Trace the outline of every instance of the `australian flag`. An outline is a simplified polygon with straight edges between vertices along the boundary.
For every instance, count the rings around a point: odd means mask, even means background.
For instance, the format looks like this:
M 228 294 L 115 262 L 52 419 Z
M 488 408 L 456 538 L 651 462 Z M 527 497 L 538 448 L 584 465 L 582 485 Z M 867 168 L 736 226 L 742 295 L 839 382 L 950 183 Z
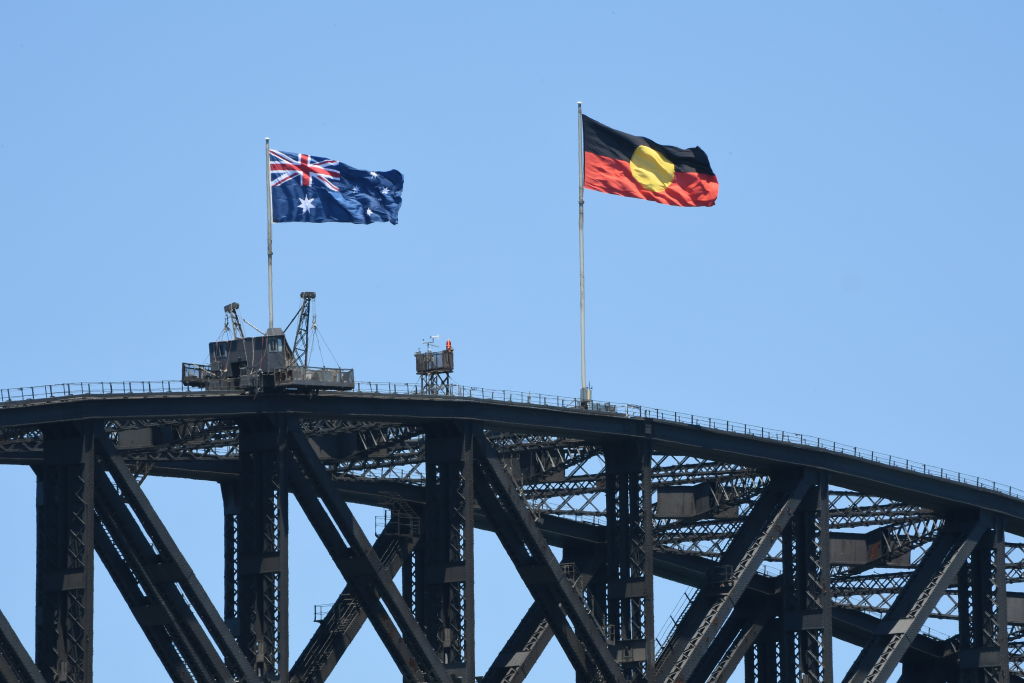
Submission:
M 273 222 L 347 222 L 365 224 L 386 220 L 396 225 L 404 180 L 402 174 L 396 170 L 384 171 L 365 171 L 350 167 L 336 160 L 304 154 L 296 154 L 270 149 L 269 165 L 271 177 Z

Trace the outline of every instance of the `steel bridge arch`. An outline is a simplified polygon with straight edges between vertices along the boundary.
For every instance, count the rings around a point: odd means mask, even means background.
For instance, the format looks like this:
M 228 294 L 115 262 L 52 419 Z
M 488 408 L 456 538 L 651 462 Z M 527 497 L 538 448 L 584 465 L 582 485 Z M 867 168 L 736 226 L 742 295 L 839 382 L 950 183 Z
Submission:
M 831 642 L 836 637 L 862 649 L 843 681 L 882 681 L 902 663 L 902 680 L 1011 680 L 1022 670 L 1024 599 L 1007 588 L 1024 577 L 1023 545 L 1006 535 L 1024 535 L 1024 497 L 948 471 L 919 471 L 897 460 L 841 452 L 830 442 L 646 409 L 584 410 L 571 402 L 529 398 L 402 395 L 377 390 L 315 395 L 158 391 L 29 397 L 0 402 L 0 463 L 33 467 L 39 482 L 36 651 L 32 658 L 0 614 L 0 679 L 16 681 L 91 681 L 93 556 L 99 555 L 173 681 L 320 681 L 326 679 L 361 625 L 370 622 L 406 680 L 522 681 L 546 645 L 555 639 L 582 680 L 669 682 L 726 679 L 742 665 L 747 680 L 833 680 Z M 224 498 L 225 605 L 215 608 L 142 491 L 146 475 L 218 481 Z M 287 647 L 287 496 L 294 495 L 348 584 L 323 617 L 316 633 L 292 664 Z M 475 662 L 472 537 L 475 528 L 496 532 L 535 601 L 493 662 Z M 688 609 L 675 616 L 659 641 L 654 628 L 654 575 L 692 587 Z M 390 519 L 374 540 L 366 538 L 347 507 L 352 501 L 386 508 Z M 956 634 L 943 638 L 924 628 L 939 618 L 956 624 Z

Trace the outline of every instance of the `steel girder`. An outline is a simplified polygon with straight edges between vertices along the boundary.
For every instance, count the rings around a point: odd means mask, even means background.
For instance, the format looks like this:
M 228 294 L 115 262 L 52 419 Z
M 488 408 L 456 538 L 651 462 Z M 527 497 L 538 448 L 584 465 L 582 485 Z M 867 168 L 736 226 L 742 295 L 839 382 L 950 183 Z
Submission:
M 656 671 L 651 680 L 657 683 L 672 683 L 689 680 L 716 634 L 747 587 L 756 571 L 806 495 L 813 482 L 811 473 L 805 472 L 796 475 L 779 472 L 771 481 L 758 500 L 723 555 L 717 575 L 709 576 L 685 614 L 677 623 L 658 658 Z
M 782 680 L 797 683 L 824 683 L 832 681 L 832 601 L 830 587 L 830 555 L 827 481 L 820 476 L 805 496 L 783 533 L 782 611 L 780 617 L 781 642 L 779 648 Z
M 346 586 L 319 624 L 309 642 L 300 654 L 289 674 L 290 683 L 323 683 L 329 676 L 367 618 L 353 586 Z M 419 539 L 419 525 L 404 524 L 393 516 L 373 545 L 373 550 L 380 560 L 388 577 L 394 577 L 412 552 Z
M 289 462 L 288 475 L 292 491 L 361 605 L 404 677 L 414 681 L 429 680 L 440 682 L 450 680 L 450 676 L 395 586 L 382 563 L 356 522 L 347 505 L 338 493 L 320 459 L 315 444 L 292 422 L 287 430 L 292 456 Z
M 498 537 L 534 599 L 545 610 L 545 617 L 579 677 L 624 683 L 622 671 L 604 642 L 605 638 L 541 535 L 531 513 L 516 488 L 499 455 L 480 433 L 474 435 L 475 489 L 477 501 L 494 525 Z
M 833 623 L 836 635 L 870 648 L 881 647 L 885 667 L 904 661 L 904 678 L 957 675 L 966 680 L 1004 680 L 1008 676 L 1007 641 L 1012 642 L 1006 607 L 1006 581 L 1020 580 L 1022 561 L 1005 561 L 1000 516 L 991 515 L 985 533 L 957 567 L 954 559 L 933 560 L 954 533 L 974 510 L 1011 510 L 1004 501 L 990 500 L 978 505 L 969 504 L 970 492 L 936 498 L 943 484 L 922 480 L 919 489 L 896 486 L 902 475 L 878 477 L 881 485 L 870 484 L 862 468 L 836 462 L 844 456 L 828 456 L 818 471 L 837 470 L 836 482 L 847 488 L 828 491 L 829 513 L 823 524 L 801 522 L 805 502 L 800 504 L 762 559 L 782 568 L 779 577 L 751 577 L 746 590 L 732 590 L 732 597 L 694 665 L 692 680 L 723 680 L 748 650 L 755 667 L 751 674 L 786 680 L 821 663 L 821 647 L 806 644 L 806 636 L 820 630 L 808 627 L 818 619 L 806 601 L 808 584 L 827 587 L 828 577 L 813 567 L 828 566 L 828 545 L 821 537 L 821 528 L 878 527 L 885 530 L 883 551 L 867 564 L 837 566 L 835 590 L 848 598 L 868 594 L 885 597 L 881 603 L 844 603 L 859 609 L 867 606 L 907 631 L 879 646 L 886 622 L 834 608 L 831 621 L 822 615 L 821 624 Z M 764 516 L 756 508 L 770 488 L 764 485 L 768 452 L 781 447 L 777 444 L 742 443 L 743 437 L 694 432 L 680 452 L 659 453 L 671 439 L 662 424 L 633 421 L 631 434 L 644 436 L 638 441 L 620 429 L 625 423 L 593 416 L 603 426 L 589 431 L 575 417 L 556 428 L 533 411 L 528 420 L 486 421 L 482 431 L 507 477 L 510 505 L 492 520 L 487 510 L 471 509 L 467 501 L 459 504 L 470 527 L 517 526 L 516 513 L 532 524 L 540 543 L 565 544 L 564 531 L 594 539 L 594 551 L 617 568 L 637 566 L 637 558 L 611 540 L 623 527 L 627 538 L 638 537 L 634 513 L 626 513 L 636 480 L 635 472 L 625 475 L 607 463 L 617 439 L 627 444 L 650 443 L 656 452 L 650 482 L 692 485 L 714 482 L 725 495 L 716 494 L 716 505 L 696 517 L 655 524 L 651 534 L 651 570 L 706 586 L 708 576 L 732 576 L 725 558 L 735 539 L 746 532 L 751 518 Z M 426 497 L 442 501 L 451 491 L 438 472 L 431 473 L 430 431 L 445 431 L 444 423 L 468 414 L 434 402 L 430 409 L 446 408 L 422 419 L 407 412 L 401 417 L 360 409 L 347 418 L 302 417 L 289 427 L 285 461 L 290 474 L 298 474 L 297 494 L 328 508 L 319 521 L 342 528 L 346 519 L 326 502 L 331 497 L 314 469 L 322 470 L 340 495 L 352 485 L 376 478 L 385 490 L 393 481 L 436 490 Z M 247 417 L 221 414 L 176 418 L 163 416 L 150 418 L 140 415 L 99 420 L 92 433 L 110 434 L 110 456 L 119 458 L 123 471 L 138 478 L 155 473 L 221 480 L 230 491 L 246 490 L 267 481 L 246 453 L 269 452 L 273 448 L 245 447 Z M 112 500 L 123 495 L 112 474 L 102 474 L 112 486 L 95 479 L 95 547 L 132 606 L 131 584 L 159 586 L 161 579 L 153 574 Z M 630 599 L 609 589 L 617 569 L 607 567 L 587 584 L 581 607 L 600 634 L 596 640 L 573 622 L 568 607 L 559 610 L 569 632 L 559 642 L 575 637 L 584 675 L 599 675 L 602 646 L 614 660 L 621 650 L 608 646 L 607 638 L 626 623 L 612 612 L 634 613 Z M 0 461 L 31 464 L 39 471 L 48 464 L 46 451 L 59 451 L 59 435 L 52 439 L 34 424 L 0 434 Z M 137 617 L 145 613 L 148 625 L 166 628 L 160 639 L 189 643 L 191 662 L 204 659 L 202 642 L 188 640 L 189 616 L 164 598 L 132 607 Z M 263 533 L 257 514 L 247 516 L 257 522 L 238 522 L 239 508 L 229 505 L 231 524 L 227 556 L 232 585 L 239 585 L 242 528 Z M 962 627 L 955 643 L 917 635 L 920 626 L 930 615 L 956 615 Z M 536 607 L 526 614 L 530 619 L 515 652 L 534 659 L 554 631 L 537 625 Z M 910 550 L 928 547 L 914 571 L 881 573 L 871 570 Z M 448 636 L 434 637 L 422 623 L 423 615 L 437 616 L 430 610 L 415 610 L 415 623 L 435 654 L 444 655 Z M 451 679 L 449 667 L 429 673 L 429 656 L 424 654 L 409 672 L 411 677 Z M 814 471 L 817 465 L 801 460 L 801 446 L 784 446 L 791 451 L 777 461 Z M 537 550 L 540 582 L 560 583 L 541 550 Z M 436 605 L 452 604 L 452 581 L 441 581 L 443 589 L 430 599 Z M 300 434 L 316 456 L 316 467 L 297 455 Z M 579 517 L 590 516 L 596 524 L 584 524 L 544 516 L 545 511 Z M 925 587 L 928 599 L 908 608 L 906 595 Z M 818 563 L 802 564 L 803 550 L 816 541 Z M 383 581 L 370 587 L 378 592 L 378 604 L 390 613 Z M 417 648 L 417 630 L 397 625 L 406 642 Z M 389 580 L 402 562 L 387 561 L 375 550 Z M 45 422 L 50 434 L 66 433 L 67 422 Z M 470 490 L 479 490 L 479 465 L 470 470 Z M 319 401 L 308 402 L 314 411 L 292 403 L 292 412 L 314 414 Z M 530 540 L 529 526 L 504 534 Z M 938 589 L 921 576 L 936 577 L 936 570 L 946 585 Z M 447 515 L 447 530 L 468 527 Z M 238 614 L 240 587 L 229 598 Z M 682 547 L 695 555 L 681 558 L 673 549 Z M 561 569 L 578 596 L 572 572 Z M 457 610 L 442 617 L 449 623 L 458 621 Z M 517 681 L 530 669 L 528 664 L 516 669 Z M 416 602 L 433 589 L 415 589 Z M 640 501 L 649 505 L 652 498 L 649 488 Z M 1010 513 L 1010 527 L 1024 529 Z M 97 475 L 109 469 L 102 457 Z M 422 556 L 434 556 L 439 548 L 430 548 Z M 352 405 L 363 405 L 365 400 L 355 396 Z M 353 590 L 350 600 L 363 609 Z M 645 640 L 651 640 L 651 629 L 645 625 Z M 939 520 L 947 520 L 938 539 Z M 248 476 L 249 487 L 236 484 Z M 426 569 L 407 573 L 425 576 Z M 440 534 L 448 543 L 454 534 Z M 277 482 L 278 496 L 286 488 Z M 258 661 L 250 649 L 248 661 Z M 964 554 L 961 546 L 952 555 Z M 400 614 L 391 626 L 403 621 Z
M 0 611 L 0 680 L 7 681 L 11 683 L 44 683 L 44 679 L 39 669 L 31 658 L 4 615 Z
M 418 545 L 414 551 L 415 591 L 415 615 L 438 656 L 457 683 L 473 683 L 475 676 L 473 573 L 473 448 L 471 432 L 456 425 L 447 429 L 435 427 L 426 432 L 425 503 L 422 516 L 422 536 L 429 541 Z
M 994 520 L 993 528 L 986 531 L 967 558 L 958 575 L 959 643 L 957 654 L 960 681 L 983 683 L 1009 680 L 1009 657 L 1006 645 L 1008 634 L 1006 599 L 1005 542 L 1001 520 Z
M 94 562 L 95 426 L 91 423 L 69 423 L 45 426 L 42 462 L 36 466 L 37 482 L 36 610 L 35 661 L 46 679 L 60 682 L 85 683 L 92 681 L 92 640 Z
M 97 492 L 99 500 L 99 553 L 119 589 L 173 680 L 215 680 L 228 678 L 254 683 L 259 680 L 227 626 L 217 611 L 127 466 L 107 439 L 101 437 L 98 442 L 103 472 L 97 472 Z
M 887 680 L 909 646 L 911 638 L 918 633 L 936 603 L 955 578 L 961 567 L 992 523 L 992 517 L 984 512 L 962 520 L 951 520 L 928 549 L 914 573 L 880 624 L 878 630 L 856 659 L 844 678 L 844 683 L 870 683 Z
M 288 669 L 287 586 L 287 552 L 288 546 L 287 491 L 285 478 L 286 444 L 284 429 L 280 422 L 266 418 L 256 418 L 240 422 L 238 455 L 240 476 L 226 496 L 226 534 L 225 595 L 235 602 L 227 605 L 236 637 L 257 675 L 268 681 L 275 681 Z
M 533 602 L 483 677 L 483 683 L 522 683 L 554 635 L 545 616 L 545 609 L 540 603 Z M 591 548 L 570 545 L 564 550 L 561 565 L 566 576 L 570 577 L 574 589 L 582 595 L 589 587 L 596 573 L 603 569 L 604 559 L 597 556 Z
M 654 659 L 653 561 L 652 500 L 649 444 L 642 442 L 609 442 L 605 448 L 605 471 L 607 555 L 601 584 L 605 599 L 604 611 L 607 637 L 625 678 L 630 681 L 646 679 Z

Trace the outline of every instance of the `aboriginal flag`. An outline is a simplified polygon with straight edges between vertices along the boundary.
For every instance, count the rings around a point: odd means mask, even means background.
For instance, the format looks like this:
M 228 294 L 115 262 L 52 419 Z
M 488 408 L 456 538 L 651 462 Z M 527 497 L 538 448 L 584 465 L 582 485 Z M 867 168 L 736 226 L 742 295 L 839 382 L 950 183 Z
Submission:
M 630 135 L 608 127 L 584 115 L 583 120 L 584 160 L 585 172 L 584 187 L 612 194 L 640 198 L 676 206 L 713 206 L 718 194 L 718 183 L 704 151 L 698 147 L 684 149 L 656 143 L 646 138 Z

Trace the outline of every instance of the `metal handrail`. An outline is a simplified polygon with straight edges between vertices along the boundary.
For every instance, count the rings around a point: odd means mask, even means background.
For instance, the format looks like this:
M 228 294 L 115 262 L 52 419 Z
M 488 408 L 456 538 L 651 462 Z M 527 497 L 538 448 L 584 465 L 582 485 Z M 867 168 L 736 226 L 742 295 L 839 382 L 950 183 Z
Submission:
M 622 415 L 628 418 L 659 420 L 815 448 L 866 459 L 885 465 L 924 474 L 999 493 L 1024 500 L 1024 489 L 929 464 L 795 432 L 750 425 L 745 423 L 647 407 L 629 403 L 593 402 L 585 407 L 579 399 L 532 392 L 497 390 L 451 384 L 444 394 L 425 393 L 419 384 L 407 383 L 358 381 L 352 392 L 323 391 L 322 393 L 343 396 L 351 393 L 390 396 L 415 396 L 437 400 L 468 399 Z M 0 389 L 0 409 L 15 407 L 10 404 L 88 396 L 138 396 L 185 393 L 222 394 L 238 394 L 239 390 L 211 390 L 183 385 L 178 379 L 152 381 L 91 382 L 69 383 Z

